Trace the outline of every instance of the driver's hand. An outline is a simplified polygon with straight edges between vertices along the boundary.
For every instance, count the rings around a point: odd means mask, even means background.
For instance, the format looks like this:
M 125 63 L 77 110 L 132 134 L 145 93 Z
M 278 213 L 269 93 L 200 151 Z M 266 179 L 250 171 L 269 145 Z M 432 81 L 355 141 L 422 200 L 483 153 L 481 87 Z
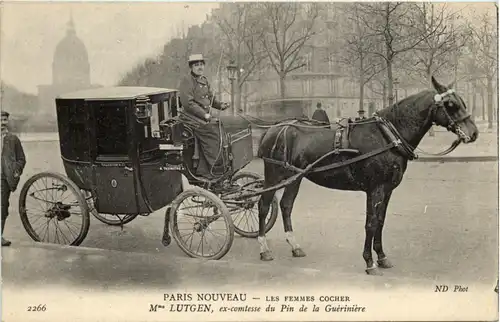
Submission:
M 204 117 L 205 117 L 205 120 L 210 121 L 211 117 L 210 113 L 206 113 Z

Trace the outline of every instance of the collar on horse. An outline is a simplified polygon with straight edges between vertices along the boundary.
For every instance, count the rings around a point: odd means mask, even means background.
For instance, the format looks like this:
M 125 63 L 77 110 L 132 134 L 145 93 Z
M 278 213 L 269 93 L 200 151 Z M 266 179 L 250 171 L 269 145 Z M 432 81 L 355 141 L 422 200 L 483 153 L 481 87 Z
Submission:
M 414 149 L 403 137 L 391 122 L 383 118 L 378 116 L 374 116 L 375 120 L 379 123 L 381 131 L 389 142 L 396 142 L 395 147 L 402 155 L 406 157 L 410 160 L 418 159 L 418 155 L 414 153 Z

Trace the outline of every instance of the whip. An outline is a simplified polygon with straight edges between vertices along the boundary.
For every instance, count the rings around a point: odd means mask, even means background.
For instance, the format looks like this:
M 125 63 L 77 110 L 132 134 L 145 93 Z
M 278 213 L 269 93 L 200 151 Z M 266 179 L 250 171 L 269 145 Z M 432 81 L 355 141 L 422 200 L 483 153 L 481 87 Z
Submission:
M 221 62 L 222 62 L 222 58 L 224 51 L 224 49 L 222 48 L 219 60 L 217 71 L 216 77 L 218 82 L 220 82 L 219 78 Z M 215 96 L 212 91 L 212 96 L 211 101 L 209 107 L 209 113 L 210 115 L 213 103 Z

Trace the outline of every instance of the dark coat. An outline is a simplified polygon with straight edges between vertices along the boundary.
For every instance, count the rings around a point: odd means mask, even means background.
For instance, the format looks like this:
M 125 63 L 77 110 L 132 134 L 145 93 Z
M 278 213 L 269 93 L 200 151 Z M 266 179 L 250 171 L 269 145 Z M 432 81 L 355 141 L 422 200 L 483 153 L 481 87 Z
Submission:
M 7 133 L 3 140 L 2 157 L 2 179 L 6 179 L 9 185 L 11 192 L 16 190 L 25 166 L 26 164 L 26 159 L 23 148 L 21 142 L 17 136 L 11 133 Z
M 329 118 L 326 112 L 322 109 L 316 109 L 312 116 L 312 119 L 320 122 L 324 122 L 329 124 L 330 122 Z
M 200 124 L 207 124 L 205 118 L 205 114 L 209 113 L 210 104 L 214 95 L 209 85 L 208 80 L 205 76 L 196 76 L 189 72 L 182 80 L 179 87 L 180 95 L 180 100 L 183 108 L 183 112 L 193 118 L 193 122 Z M 212 107 L 219 110 L 223 110 L 223 107 L 220 101 L 214 98 L 213 100 Z

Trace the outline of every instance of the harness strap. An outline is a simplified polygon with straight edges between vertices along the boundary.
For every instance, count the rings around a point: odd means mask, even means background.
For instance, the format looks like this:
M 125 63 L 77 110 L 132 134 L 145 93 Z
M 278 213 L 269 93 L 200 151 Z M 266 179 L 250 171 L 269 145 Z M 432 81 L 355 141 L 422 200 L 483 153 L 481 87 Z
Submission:
M 393 141 L 387 145 L 369 152 L 347 160 L 340 162 L 328 165 L 323 166 L 313 169 L 312 169 L 308 172 L 319 172 L 333 169 L 342 167 L 371 157 L 382 153 L 386 151 L 391 149 L 399 144 L 399 142 L 395 141 Z
M 234 197 L 233 199 L 237 201 L 261 195 L 266 192 L 278 190 L 288 185 L 307 174 L 307 173 L 324 171 L 345 166 L 373 156 L 384 152 L 391 149 L 399 143 L 397 142 L 391 142 L 390 144 L 372 151 L 366 154 L 355 157 L 341 162 L 320 167 L 314 169 L 310 169 L 313 167 L 327 156 L 336 153 L 342 152 L 344 150 L 335 150 L 320 158 L 310 165 L 305 169 L 301 169 L 291 165 L 286 162 L 271 159 L 264 157 L 262 159 L 271 163 L 277 164 L 294 171 L 298 172 L 296 175 L 292 176 L 276 185 L 260 190 L 242 194 Z M 347 150 L 345 151 L 358 153 L 357 150 L 344 149 Z
M 266 157 L 262 157 L 263 160 L 267 162 L 282 166 L 282 167 L 296 172 L 303 173 L 305 172 L 305 170 L 294 166 L 286 161 L 282 161 L 271 159 Z
M 379 126 L 383 133 L 390 142 L 399 141 L 400 144 L 396 145 L 397 150 L 404 156 L 411 160 L 417 159 L 419 157 L 412 151 L 415 150 L 411 147 L 397 130 L 392 123 L 381 117 L 375 115 L 375 119 L 379 121 Z

